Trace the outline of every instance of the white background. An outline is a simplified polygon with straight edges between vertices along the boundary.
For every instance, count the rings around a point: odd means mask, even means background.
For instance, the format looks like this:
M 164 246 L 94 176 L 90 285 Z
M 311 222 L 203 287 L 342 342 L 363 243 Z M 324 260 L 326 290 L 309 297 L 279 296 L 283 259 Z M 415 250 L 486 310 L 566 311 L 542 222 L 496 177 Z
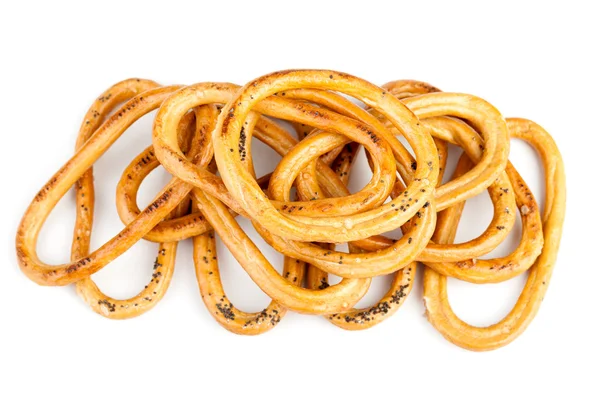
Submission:
M 501 399 L 566 395 L 576 398 L 599 398 L 598 373 L 597 304 L 598 260 L 596 256 L 598 215 L 593 197 L 597 190 L 599 84 L 598 41 L 600 36 L 594 2 L 516 2 L 376 2 L 257 2 L 168 2 L 1 2 L 0 17 L 1 191 L 0 398 L 175 398 L 228 398 L 236 396 L 274 398 L 428 397 Z M 552 283 L 538 316 L 522 336 L 504 349 L 476 354 L 447 343 L 423 317 L 421 280 L 400 311 L 388 321 L 364 332 L 347 332 L 334 327 L 321 318 L 290 313 L 275 330 L 258 337 L 235 336 L 219 327 L 204 308 L 196 285 L 189 242 L 181 244 L 173 284 L 163 301 L 152 311 L 134 320 L 110 321 L 95 314 L 76 296 L 73 287 L 38 287 L 18 270 L 14 252 L 14 236 L 20 217 L 39 188 L 71 156 L 79 123 L 91 102 L 107 87 L 130 76 L 149 78 L 165 84 L 224 80 L 241 84 L 266 73 L 287 68 L 325 68 L 345 71 L 379 84 L 405 78 L 425 80 L 445 90 L 471 93 L 487 99 L 507 116 L 521 116 L 537 121 L 553 134 L 565 159 L 568 181 L 568 211 L 560 253 Z M 136 123 L 108 152 L 95 167 L 98 195 L 93 246 L 97 247 L 123 227 L 115 211 L 114 190 L 120 174 L 133 156 L 150 143 L 151 116 Z M 492 324 L 511 310 L 525 279 L 521 277 L 502 284 L 480 286 L 450 281 L 451 306 L 470 324 Z M 116 297 L 134 296 L 148 278 L 157 246 L 143 241 L 93 277 L 104 291 Z M 39 249 L 42 259 L 56 263 L 67 261 L 74 218 L 72 193 L 67 195 L 49 219 L 40 239 Z M 251 311 L 261 310 L 269 301 L 221 245 L 219 252 L 226 291 L 238 308 Z M 484 194 L 470 201 L 458 237 L 464 241 L 481 233 L 491 217 L 491 204 Z M 510 157 L 541 200 L 542 176 L 534 152 L 514 142 Z M 140 203 L 145 204 L 168 179 L 167 173 L 158 170 L 143 188 Z M 270 151 L 257 147 L 260 173 L 278 162 Z M 372 304 L 385 291 L 387 280 L 381 278 L 360 305 Z M 496 254 L 504 254 L 517 244 L 517 230 Z M 357 171 L 351 185 L 356 190 L 369 177 Z M 282 258 L 257 241 L 274 264 Z

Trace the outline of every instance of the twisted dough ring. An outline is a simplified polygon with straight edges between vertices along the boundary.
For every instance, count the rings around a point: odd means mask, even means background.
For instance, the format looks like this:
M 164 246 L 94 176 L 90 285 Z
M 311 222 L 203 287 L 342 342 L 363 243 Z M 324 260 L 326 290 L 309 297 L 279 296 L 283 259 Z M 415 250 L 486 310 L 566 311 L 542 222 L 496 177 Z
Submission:
M 255 80 L 242 87 L 226 83 L 203 83 L 190 86 L 161 87 L 152 81 L 131 78 L 110 88 L 92 105 L 81 127 L 75 156 L 50 179 L 28 208 L 17 233 L 17 255 L 20 266 L 29 277 L 40 284 L 61 285 L 76 282 L 77 291 L 95 311 L 109 318 L 128 318 L 146 312 L 164 296 L 172 275 L 178 241 L 194 237 L 194 262 L 201 296 L 211 314 L 223 326 L 234 333 L 257 334 L 273 329 L 289 309 L 304 313 L 325 315 L 330 322 L 344 329 L 365 329 L 383 321 L 398 309 L 413 287 L 417 261 L 426 263 L 425 298 L 429 320 L 444 336 L 460 346 L 476 350 L 496 348 L 513 340 L 533 318 L 545 291 L 557 250 L 564 211 L 564 173 L 557 148 L 542 128 L 526 120 L 505 120 L 492 105 L 474 96 L 446 93 L 418 81 L 396 81 L 379 87 L 341 72 L 315 71 L 281 71 Z M 135 120 L 157 107 L 152 144 L 125 169 L 117 189 L 117 212 L 127 227 L 101 247 L 88 255 L 94 204 L 92 164 Z M 503 321 L 489 328 L 474 328 L 457 319 L 449 306 L 445 286 L 446 275 L 475 283 L 500 282 L 528 270 L 529 280 L 515 308 Z M 137 296 L 119 301 L 103 294 L 89 277 L 143 237 L 160 245 L 151 281 Z M 70 263 L 51 267 L 39 260 L 34 249 L 40 229 L 54 205 L 75 183 L 77 216 Z M 273 299 L 267 308 L 257 313 L 244 313 L 228 301 L 221 284 L 216 251 L 217 234 L 259 287 Z M 509 134 L 530 141 L 542 156 L 547 172 L 547 206 L 543 219 L 531 192 L 508 160 Z M 452 244 L 464 202 L 487 189 L 494 205 L 493 220 L 480 236 L 464 243 Z M 136 200 L 140 184 L 150 172 L 161 164 L 175 176 L 142 212 Z M 248 218 L 268 244 L 285 255 L 283 274 L 279 274 L 236 222 L 237 215 Z M 250 142 L 255 136 L 283 157 L 273 172 L 256 179 Z M 362 145 L 374 176 L 355 194 L 347 189 L 352 163 Z M 368 290 L 372 276 L 395 273 L 389 290 L 375 305 L 362 309 L 353 308 Z M 510 255 L 491 260 L 480 259 L 504 241 L 516 219 L 519 210 L 523 225 L 520 244 Z M 449 143 L 465 150 L 451 181 L 442 183 Z M 296 139 L 269 117 L 290 121 L 299 135 Z M 382 235 L 399 227 L 404 235 L 396 241 Z M 355 97 L 370 107 L 366 111 L 338 93 Z M 343 277 L 340 283 L 329 287 L 328 272 Z M 402 135 L 414 152 L 414 157 L 394 136 Z M 336 251 L 334 243 L 348 243 L 349 253 Z M 291 189 L 296 188 L 298 200 L 291 201 Z

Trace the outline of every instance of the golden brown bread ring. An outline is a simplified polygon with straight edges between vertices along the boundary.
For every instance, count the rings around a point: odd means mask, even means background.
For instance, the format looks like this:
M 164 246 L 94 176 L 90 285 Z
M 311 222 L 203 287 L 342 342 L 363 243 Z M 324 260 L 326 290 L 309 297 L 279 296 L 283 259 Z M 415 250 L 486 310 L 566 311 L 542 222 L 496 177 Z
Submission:
M 402 239 L 387 249 L 373 253 L 358 253 L 351 256 L 334 250 L 324 251 L 322 247 L 311 243 L 289 240 L 273 234 L 257 223 L 254 223 L 256 229 L 270 245 L 279 251 L 291 257 L 300 259 L 314 265 L 327 272 L 344 277 L 370 277 L 394 272 L 413 260 L 423 247 L 428 243 L 428 239 L 432 232 L 428 231 L 434 226 L 432 209 L 425 210 L 416 213 L 418 219 L 422 219 L 418 225 L 410 229 L 406 237 Z M 315 135 L 309 135 L 282 159 L 278 167 L 274 172 L 271 182 L 275 179 L 286 179 L 286 183 L 280 186 L 280 190 L 273 190 L 272 183 L 268 189 L 275 200 L 282 200 L 298 174 L 306 168 L 311 162 L 331 149 L 319 142 L 314 143 L 319 137 L 327 137 L 328 133 L 323 132 Z M 390 203 L 396 212 L 405 212 L 407 205 L 414 204 L 419 201 L 406 196 L 397 196 L 407 198 Z M 304 153 L 311 153 L 310 158 L 304 157 L 299 164 L 285 162 L 295 156 L 300 159 Z M 333 200 L 345 199 L 344 194 L 349 193 L 344 185 L 338 180 L 344 192 L 338 199 L 332 199 L 331 205 L 337 204 Z M 302 193 L 302 197 L 317 196 L 317 188 L 311 188 L 311 193 Z M 315 150 L 305 150 L 314 146 Z
M 156 158 L 152 145 L 134 159 L 125 169 L 117 186 L 116 200 L 118 213 L 122 221 L 127 224 L 136 219 L 141 212 L 137 204 L 137 196 L 139 188 L 146 177 L 160 164 Z M 169 242 L 182 240 L 198 234 L 198 230 L 205 232 L 211 229 L 201 214 L 197 212 L 192 214 L 160 222 L 144 236 L 145 239 L 156 242 Z M 192 121 L 195 132 L 190 135 L 195 138 L 195 154 L 186 154 L 186 156 L 196 157 L 204 164 L 208 164 L 212 158 L 212 146 L 207 146 L 205 142 L 207 139 L 210 144 L 210 130 L 214 125 L 214 120 L 218 116 L 218 112 L 214 106 L 207 105 L 198 108 L 185 116 L 178 129 L 183 130 L 188 123 Z M 186 188 L 188 193 L 191 192 L 192 186 L 180 181 L 178 187 Z M 156 196 L 160 198 L 166 194 L 165 188 Z
M 209 311 L 218 323 L 227 329 L 235 333 L 250 335 L 255 335 L 263 333 L 273 328 L 283 317 L 287 310 L 274 301 L 262 311 L 257 313 L 245 313 L 234 307 L 225 294 L 220 279 L 218 267 L 216 241 L 211 228 L 209 231 L 194 237 L 193 248 L 193 256 L 197 279 L 202 298 Z M 198 143 L 199 150 L 192 149 L 191 156 L 197 160 L 197 165 L 206 166 L 212 161 L 212 149 L 211 138 L 208 133 L 214 128 L 218 114 L 215 107 L 209 105 L 197 108 L 197 118 L 204 126 L 196 132 L 196 139 L 193 144 Z M 302 281 L 305 265 L 299 261 L 285 258 L 284 267 L 284 277 L 298 286 Z M 254 175 L 252 167 L 249 163 L 246 167 L 250 169 Z M 256 118 L 252 124 L 256 123 Z
M 520 296 L 510 313 L 498 323 L 485 328 L 475 327 L 464 322 L 455 315 L 448 301 L 446 278 L 430 268 L 426 268 L 424 279 L 424 298 L 428 319 L 445 338 L 457 345 L 470 350 L 483 351 L 501 347 L 513 341 L 526 329 L 537 313 L 549 285 L 561 237 L 565 211 L 566 191 L 564 167 L 559 150 L 550 135 L 540 126 L 531 121 L 511 117 L 507 122 L 511 136 L 528 142 L 538 153 L 544 166 L 546 187 L 545 207 L 542 219 L 544 242 L 542 252 L 534 264 L 529 270 L 529 276 Z M 442 212 L 439 218 L 435 239 L 440 240 L 451 240 L 456 228 L 462 203 Z
M 144 179 L 156 168 L 160 165 L 154 153 L 152 146 L 150 146 L 137 156 L 125 169 L 117 186 L 116 204 L 119 215 L 124 224 L 127 224 L 134 220 L 141 212 L 137 202 L 137 195 L 140 187 Z M 144 239 L 159 243 L 163 242 L 165 243 L 183 240 L 211 230 L 210 226 L 199 212 L 189 214 L 160 222 L 145 235 Z M 159 197 L 164 193 L 164 190 L 156 196 Z M 189 190 L 191 193 L 191 186 Z
M 515 220 L 514 206 L 515 198 L 507 173 L 502 172 L 488 189 L 494 205 L 494 217 L 483 234 L 476 238 L 460 244 L 450 244 L 430 243 L 417 257 L 417 261 L 429 261 L 434 262 L 442 260 L 448 263 L 453 261 L 455 266 L 460 263 L 465 266 L 471 265 L 466 260 L 470 260 L 487 253 L 497 247 L 504 239 L 514 224 Z M 463 123 L 455 119 L 444 117 L 435 117 L 422 120 L 422 124 L 428 128 L 435 138 L 439 138 L 460 146 L 464 149 L 473 161 L 479 160 L 482 155 L 482 139 Z M 382 236 L 375 236 L 355 243 L 359 247 L 372 251 L 389 247 L 393 242 L 389 239 Z M 497 274 L 492 271 L 488 271 L 487 278 L 481 278 L 493 280 L 498 279 Z M 447 185 L 453 182 L 465 181 L 460 177 L 450 181 Z M 466 175 L 476 168 L 472 168 Z M 456 267 L 455 272 L 460 268 Z M 532 221 L 532 226 L 536 225 Z
M 193 256 L 197 280 L 202 299 L 210 313 L 221 326 L 234 333 L 248 335 L 256 335 L 267 332 L 278 324 L 288 311 L 273 300 L 264 310 L 254 313 L 243 312 L 234 306 L 228 299 L 225 293 L 221 282 L 218 264 L 216 242 L 212 229 L 193 238 Z M 285 257 L 284 260 L 283 277 L 299 287 L 304 279 L 305 263 Z M 208 133 L 215 127 L 217 114 L 206 114 L 210 119 L 210 128 L 196 133 L 201 137 L 203 147 L 212 149 L 211 137 Z M 212 160 L 212 150 L 211 152 L 198 164 L 203 167 Z M 247 158 L 246 168 L 255 176 L 251 158 Z M 253 131 L 258 118 L 254 117 L 247 127 L 249 131 Z M 201 112 L 204 108 L 212 106 L 201 106 Z M 196 201 L 193 207 L 197 208 Z M 202 114 L 198 116 L 202 118 Z
M 511 182 L 511 187 L 515 193 L 517 209 L 520 213 L 522 221 L 522 231 L 520 243 L 514 251 L 508 256 L 491 259 L 479 259 L 471 258 L 456 262 L 427 262 L 428 266 L 441 274 L 474 283 L 490 283 L 501 282 L 519 275 L 527 270 L 535 261 L 542 251 L 543 243 L 543 236 L 541 218 L 537 204 L 529 189 L 516 170 L 509 161 L 506 171 Z M 464 154 L 459 161 L 458 171 L 468 170 L 469 164 Z M 468 167 L 463 167 L 461 163 L 466 163 Z M 508 208 L 506 212 L 511 212 Z
M 168 95 L 179 87 L 175 86 L 145 90 L 157 84 L 139 80 L 129 80 L 122 84 L 127 86 L 130 93 L 140 93 L 125 103 L 95 131 L 77 152 L 47 183 L 35 197 L 21 220 L 16 238 L 17 259 L 22 270 L 29 278 L 41 285 L 66 285 L 88 276 L 97 271 L 128 249 L 148 231 L 171 212 L 188 194 L 173 190 L 172 184 L 168 185 L 167 195 L 155 199 L 152 203 L 142 214 L 115 236 L 98 249 L 89 255 L 62 265 L 47 265 L 38 258 L 36 250 L 37 238 L 45 220 L 60 199 L 124 131 L 137 119 L 159 106 Z M 105 97 L 110 95 L 109 100 L 118 98 L 111 95 L 115 89 L 111 88 L 93 104 L 83 124 L 100 117 L 99 109 Z
M 468 179 L 452 181 L 436 190 L 436 209 L 441 210 L 452 204 L 456 203 L 455 195 L 457 190 L 462 194 L 458 199 L 466 199 L 482 192 L 482 188 L 488 187 L 506 166 L 509 150 L 509 134 L 504 119 L 497 109 L 489 103 L 475 96 L 455 93 L 432 93 L 425 95 L 410 97 L 401 101 L 422 120 L 433 117 L 448 116 L 463 119 L 480 134 L 484 142 L 483 154 L 480 163 L 487 167 L 482 171 L 478 171 L 477 175 L 485 172 L 486 179 L 482 182 Z
M 84 278 L 76 282 L 76 290 L 78 295 L 97 313 L 105 317 L 112 319 L 123 319 L 136 317 L 152 309 L 164 296 L 170 284 L 174 270 L 177 246 L 179 242 L 173 242 L 169 243 L 160 243 L 157 256 L 152 271 L 152 276 L 148 284 L 136 295 L 127 299 L 115 299 L 103 293 L 94 282 L 91 277 Z M 174 215 L 180 215 L 186 211 L 185 202 L 183 202 L 175 210 Z M 74 256 L 79 255 L 75 252 Z
M 229 179 L 242 185 L 234 189 L 232 183 L 228 184 L 229 193 L 242 202 L 244 210 L 263 226 L 276 233 L 295 239 L 329 241 L 341 241 L 370 236 L 372 230 L 386 231 L 385 226 L 399 226 L 407 220 L 403 215 L 392 214 L 385 208 L 377 208 L 368 212 L 346 217 L 330 217 L 318 218 L 280 214 L 241 166 L 240 155 L 238 148 L 241 127 L 246 116 L 246 108 L 240 109 L 239 103 L 249 105 L 262 100 L 257 106 L 257 111 L 265 113 L 264 107 L 277 104 L 272 98 L 264 99 L 249 88 L 255 87 L 251 84 L 232 101 L 234 110 L 243 110 L 237 116 L 240 120 L 226 126 L 230 127 L 237 126 L 237 132 L 232 132 L 235 138 L 226 142 L 220 142 L 220 126 L 215 132 L 213 139 L 217 164 L 228 165 L 229 171 L 218 169 L 225 181 Z M 179 92 L 177 98 L 172 96 L 158 112 L 154 133 L 154 143 L 158 158 L 175 175 L 203 189 L 206 184 L 203 175 L 187 163 L 174 140 L 172 126 L 178 121 L 183 110 L 195 106 L 208 99 L 214 100 L 214 88 L 203 87 L 199 98 L 199 86 L 185 88 Z M 411 143 L 421 150 L 421 167 L 417 167 L 415 184 L 410 189 L 415 192 L 414 197 L 426 198 L 431 192 L 427 178 L 437 177 L 437 159 L 425 160 L 423 156 L 430 143 L 433 148 L 433 142 L 428 135 L 418 134 Z M 341 126 L 351 128 L 352 124 L 349 119 L 326 110 L 312 111 L 310 105 L 302 105 L 301 112 L 289 119 L 313 125 L 322 129 L 336 131 Z M 375 94 L 376 87 L 364 83 L 369 89 L 363 90 L 379 101 L 384 97 L 383 102 L 387 108 L 389 103 L 408 119 L 397 122 L 400 128 L 409 132 L 415 129 L 417 121 L 393 96 L 386 96 L 379 91 Z M 291 88 L 288 85 L 269 87 L 269 94 L 302 86 L 302 79 L 312 73 L 323 74 L 323 71 L 279 73 L 278 77 L 284 76 L 288 79 L 296 79 Z M 352 94 L 354 84 L 359 85 L 357 78 L 349 78 L 345 76 L 340 85 L 334 84 L 316 88 L 333 89 L 344 89 Z M 226 106 L 227 111 L 219 121 L 227 120 L 234 112 L 229 112 L 232 107 Z M 416 213 L 418 206 L 409 206 L 410 211 L 406 214 Z M 306 87 L 311 87 L 312 79 L 305 82 Z M 276 76 L 261 78 L 263 82 Z M 247 206 L 256 201 L 252 208 Z M 362 227 L 371 227 L 364 231 Z M 280 83 L 287 80 L 280 78 Z M 426 163 L 431 163 L 431 170 Z M 423 188 L 425 193 L 419 192 Z M 320 123 L 324 119 L 325 124 Z
M 504 171 L 493 185 L 488 188 L 494 208 L 494 214 L 492 220 L 484 232 L 478 237 L 459 244 L 443 244 L 430 242 L 424 250 L 417 256 L 416 260 L 424 262 L 437 262 L 441 260 L 445 262 L 460 262 L 487 254 L 502 242 L 514 225 L 515 219 L 514 205 L 515 198 L 507 175 Z M 382 236 L 376 236 L 353 243 L 366 250 L 375 251 L 385 248 L 393 244 L 391 240 Z
M 195 271 L 202 299 L 210 313 L 221 326 L 234 333 L 248 335 L 256 335 L 267 332 L 278 324 L 288 311 L 283 307 L 274 300 L 262 311 L 253 313 L 244 312 L 236 308 L 228 299 L 225 293 L 221 282 L 217 258 L 217 252 L 214 233 L 210 231 L 194 237 L 193 242 Z M 284 262 L 283 275 L 291 284 L 300 285 L 304 277 L 305 263 L 285 257 Z
M 160 86 L 153 81 L 137 79 L 129 79 L 117 83 L 102 93 L 94 102 L 86 114 L 79 130 L 75 147 L 78 151 L 96 130 L 100 127 L 107 117 L 121 102 L 129 100 L 137 94 L 146 90 Z M 91 166 L 81 177 L 74 186 L 77 191 L 76 200 L 76 219 L 72 249 L 72 259 L 76 260 L 88 254 L 90 240 L 94 204 L 93 199 L 94 194 L 92 170 Z M 93 198 L 88 204 L 82 204 L 82 200 L 86 198 Z M 19 253 L 19 242 L 17 238 L 17 253 Z
M 443 118 L 436 123 L 443 124 L 441 129 L 430 132 L 433 136 L 454 144 L 453 132 L 459 131 L 463 137 L 469 133 L 473 141 L 477 141 L 480 150 L 484 150 L 477 163 L 476 167 L 459 178 L 446 183 L 436 189 L 436 209 L 441 210 L 472 197 L 484 191 L 504 169 L 509 154 L 509 137 L 502 117 L 498 111 L 488 103 L 473 96 L 443 93 L 438 89 L 424 82 L 409 80 L 398 80 L 382 85 L 388 90 L 407 105 L 424 123 L 428 129 L 432 129 L 431 120 L 439 120 L 441 116 L 449 115 L 465 119 L 470 125 L 463 124 Z M 379 113 L 375 110 L 370 110 L 375 116 L 384 121 L 385 125 L 395 131 L 394 127 Z M 444 103 L 457 101 L 454 110 L 447 112 L 443 111 Z M 460 103 L 472 103 L 474 110 L 470 113 Z M 441 101 L 435 102 L 434 97 L 439 97 Z M 484 122 L 489 118 L 488 125 Z
M 131 318 L 143 314 L 152 308 L 162 299 L 170 284 L 174 269 L 177 246 L 177 242 L 160 244 L 157 257 L 154 263 L 151 281 L 135 296 L 122 300 L 113 298 L 103 293 L 93 281 L 91 277 L 84 278 L 76 282 L 76 290 L 79 296 L 97 313 L 110 319 L 120 319 Z M 92 227 L 95 193 L 93 180 L 92 167 L 79 180 L 75 186 L 75 192 L 77 216 L 74 231 L 71 259 L 77 260 L 88 255 Z M 187 151 L 196 123 L 193 113 L 181 120 L 179 136 Z M 84 123 L 77 139 L 77 150 L 88 140 L 96 126 L 87 127 L 91 124 Z M 183 200 L 172 213 L 175 217 L 187 212 L 190 203 Z M 105 102 L 118 92 L 120 85 L 107 94 L 103 95 L 100 99 Z M 105 108 L 104 115 L 110 113 L 110 108 Z M 147 163 L 146 159 L 141 159 L 140 164 Z M 98 120 L 97 125 L 102 121 Z

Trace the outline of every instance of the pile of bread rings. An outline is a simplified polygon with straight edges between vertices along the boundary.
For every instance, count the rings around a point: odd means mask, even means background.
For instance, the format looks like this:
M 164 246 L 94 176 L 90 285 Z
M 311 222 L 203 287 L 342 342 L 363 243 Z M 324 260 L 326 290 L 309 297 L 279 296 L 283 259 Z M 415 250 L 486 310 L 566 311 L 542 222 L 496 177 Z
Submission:
M 131 318 L 147 311 L 163 298 L 173 275 L 177 242 L 193 237 L 194 264 L 201 297 L 217 322 L 234 333 L 252 335 L 267 332 L 279 323 L 288 310 L 324 316 L 330 323 L 348 330 L 366 329 L 383 321 L 397 311 L 412 290 L 417 266 L 424 265 L 424 302 L 428 319 L 451 343 L 472 350 L 490 350 L 506 345 L 522 333 L 536 314 L 550 281 L 560 241 L 565 209 L 565 178 L 562 158 L 552 138 L 543 128 L 530 120 L 503 117 L 491 104 L 473 95 L 445 93 L 426 83 L 408 80 L 394 81 L 380 87 L 345 73 L 322 70 L 288 70 L 265 75 L 241 87 L 230 83 L 201 83 L 188 86 L 162 86 L 150 80 L 130 79 L 115 84 L 94 101 L 81 124 L 74 155 L 38 192 L 23 217 L 16 236 L 16 253 L 22 272 L 41 286 L 75 284 L 79 295 L 100 315 L 115 319 Z M 92 164 L 138 119 L 156 108 L 151 145 L 136 157 L 124 171 L 117 188 L 117 210 L 126 227 L 97 250 L 90 252 L 94 197 Z M 474 327 L 460 320 L 450 308 L 446 287 L 447 276 L 478 284 L 504 281 L 529 271 L 527 282 L 514 308 L 503 320 L 489 327 Z M 120 301 L 103 294 L 90 277 L 141 239 L 158 243 L 158 253 L 149 283 L 137 296 Z M 69 264 L 47 265 L 36 254 L 37 237 L 49 213 L 72 186 L 76 195 L 76 219 Z M 241 311 L 228 300 L 221 283 L 215 241 L 217 235 L 260 289 L 273 299 L 266 309 L 253 313 Z M 510 137 L 526 141 L 538 152 L 545 171 L 545 206 L 542 214 L 529 188 L 508 160 Z M 464 243 L 453 243 L 465 201 L 487 190 L 494 205 L 494 216 L 482 236 Z M 135 198 L 142 181 L 161 164 L 173 177 L 147 207 L 141 210 Z M 248 218 L 267 243 L 285 256 L 282 274 L 278 273 L 238 224 L 236 217 Z M 271 174 L 257 177 L 254 171 L 251 146 L 253 136 L 272 148 L 283 157 Z M 346 186 L 359 147 L 363 146 L 373 177 L 359 192 L 351 193 Z M 372 277 L 393 273 L 390 289 L 375 305 L 361 310 L 353 307 L 368 291 Z M 519 215 L 523 224 L 520 243 L 510 256 L 482 259 L 504 241 Z M 442 183 L 450 144 L 464 150 L 449 182 Z M 277 120 L 291 121 L 297 135 L 290 134 Z M 398 229 L 403 233 L 397 241 L 382 235 Z M 328 273 L 344 278 L 338 284 L 329 285 Z M 348 243 L 349 252 L 336 251 L 336 244 Z M 397 139 L 403 135 L 415 156 Z

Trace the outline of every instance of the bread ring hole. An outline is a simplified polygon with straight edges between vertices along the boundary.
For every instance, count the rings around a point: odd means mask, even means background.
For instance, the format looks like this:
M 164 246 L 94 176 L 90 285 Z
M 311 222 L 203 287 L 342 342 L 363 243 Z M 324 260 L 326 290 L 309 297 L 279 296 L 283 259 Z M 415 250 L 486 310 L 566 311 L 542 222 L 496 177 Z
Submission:
M 217 234 L 215 236 L 217 243 L 218 262 L 221 279 L 224 291 L 228 298 L 235 307 L 246 312 L 255 312 L 260 311 L 267 307 L 271 300 L 252 280 L 224 244 Z M 281 274 L 283 271 L 284 256 L 270 247 L 256 231 L 249 220 L 238 216 L 237 221 L 240 226 L 261 251 L 274 268 Z
M 365 149 L 361 146 L 358 151 L 355 157 L 351 170 L 350 176 L 347 187 L 351 193 L 355 193 L 359 191 L 363 188 L 369 183 L 373 176 L 373 174 L 368 162 Z
M 94 229 L 92 236 L 90 250 L 94 250 L 113 236 L 115 232 L 115 227 L 121 227 L 122 223 L 117 216 L 114 205 L 115 189 L 123 171 L 131 159 L 135 158 L 139 152 L 151 143 L 151 137 L 147 134 L 151 131 L 155 112 L 151 112 L 143 116 L 128 128 L 128 132 L 120 137 L 97 161 L 94 165 L 95 198 Z M 73 227 L 75 223 L 75 211 L 74 190 L 70 189 L 68 193 L 61 199 L 50 213 L 40 232 L 36 250 L 40 258 L 46 260 L 52 264 L 67 263 L 70 258 L 70 249 L 73 236 Z M 67 151 L 63 156 L 65 159 L 70 157 L 71 153 Z M 34 187 L 38 188 L 42 183 L 38 182 Z M 111 210 L 110 215 L 106 215 L 106 210 Z M 112 218 L 117 217 L 117 222 Z
M 45 223 L 42 227 L 39 236 L 36 249 L 40 258 L 46 260 L 51 264 L 59 264 L 68 262 L 70 259 L 70 247 L 73 236 L 73 227 L 75 223 L 75 210 L 76 205 L 74 196 L 74 189 L 71 189 L 57 204 L 50 213 Z M 38 182 L 32 185 L 36 187 L 32 191 L 38 189 L 43 183 Z
M 99 271 L 91 276 L 94 281 L 102 292 L 108 296 L 117 299 L 127 299 L 136 296 L 152 278 L 154 263 L 158 250 L 158 244 L 143 240 L 140 240 L 124 253 L 115 260 Z M 113 226 L 120 222 L 113 221 Z
M 525 284 L 528 274 L 524 273 L 517 277 L 501 283 L 478 285 L 450 278 L 448 280 L 448 287 L 450 302 L 457 315 L 466 322 L 476 326 L 488 326 L 503 318 L 514 306 Z M 515 166 L 539 203 L 544 200 L 544 181 L 543 172 L 538 172 L 539 159 L 534 149 L 519 140 L 512 140 L 511 145 L 511 159 L 516 160 Z M 491 204 L 490 199 L 485 192 L 473 198 L 468 200 L 457 233 L 457 242 L 473 235 L 472 231 L 492 214 L 489 206 L 483 208 L 483 204 Z M 517 247 L 520 241 L 522 230 L 522 223 L 521 218 L 517 218 L 514 227 L 505 240 L 494 250 L 482 258 L 487 259 L 508 255 Z M 523 212 L 515 209 L 519 215 Z M 486 214 L 485 218 L 482 214 Z
M 541 213 L 543 215 L 546 196 L 545 175 L 544 169 L 539 166 L 543 165 L 541 160 L 534 148 L 529 145 L 524 141 L 516 139 L 511 139 L 510 159 L 516 169 L 527 184 L 537 203 Z
M 486 327 L 494 324 L 505 317 L 513 308 L 527 280 L 528 272 L 504 282 L 499 283 L 481 284 L 474 284 L 449 277 L 447 281 L 450 305 L 458 317 L 467 323 L 477 327 Z
M 270 147 L 259 140 L 255 136 L 252 139 L 252 159 L 254 166 L 255 173 L 257 178 L 270 173 L 274 170 L 279 163 L 282 157 Z
M 444 174 L 442 181 L 442 184 L 445 184 L 452 180 L 455 168 L 454 168 L 458 163 L 458 161 L 463 152 L 462 148 L 456 145 L 448 143 L 448 150 L 447 163 L 448 167 L 445 169 Z

